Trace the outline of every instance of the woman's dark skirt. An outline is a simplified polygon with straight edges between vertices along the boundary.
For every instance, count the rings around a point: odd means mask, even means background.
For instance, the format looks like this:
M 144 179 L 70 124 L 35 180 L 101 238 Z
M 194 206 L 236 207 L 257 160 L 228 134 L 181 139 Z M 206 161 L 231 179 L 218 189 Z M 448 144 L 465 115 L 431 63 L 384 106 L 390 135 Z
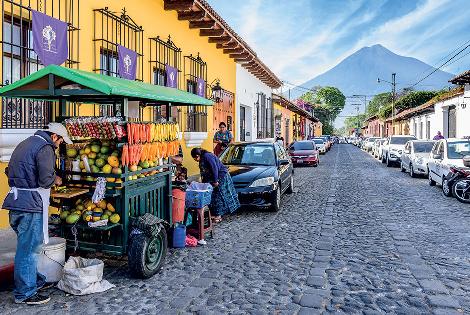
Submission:
M 212 195 L 211 203 L 210 207 L 212 215 L 216 216 L 220 216 L 228 213 L 232 213 L 240 207 L 240 203 L 238 199 L 238 196 L 229 173 L 227 173 L 223 179 L 219 181 L 219 186 L 213 190 Z

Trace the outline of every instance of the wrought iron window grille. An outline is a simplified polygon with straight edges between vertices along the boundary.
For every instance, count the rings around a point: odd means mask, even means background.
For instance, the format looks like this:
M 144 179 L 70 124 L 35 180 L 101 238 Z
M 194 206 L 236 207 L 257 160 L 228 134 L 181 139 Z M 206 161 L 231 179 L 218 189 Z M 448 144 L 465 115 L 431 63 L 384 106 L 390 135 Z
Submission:
M 202 59 L 198 53 L 196 57 L 192 55 L 186 56 L 184 58 L 184 71 L 186 83 L 186 90 L 191 93 L 196 94 L 197 82 L 198 78 L 202 78 L 206 83 L 206 90 L 204 96 L 206 98 L 208 85 L 207 82 L 207 63 Z M 190 132 L 207 132 L 207 108 L 204 106 L 189 106 L 184 109 L 186 112 L 186 122 L 185 131 Z
M 33 50 L 32 27 L 32 9 L 36 10 L 66 22 L 68 26 L 68 57 L 65 63 L 65 67 L 79 68 L 79 60 L 80 44 L 79 40 L 80 28 L 79 10 L 80 0 L 51 0 L 47 1 L 35 0 L 3 0 L 1 8 L 2 12 L 2 36 L 0 40 L 2 52 L 2 78 L 0 85 L 3 86 L 14 82 L 39 70 L 44 67 Z M 1 113 L 2 111 L 0 128 L 19 129 L 37 129 L 45 127 L 53 116 L 51 102 L 12 98 L 2 98 Z M 76 106 L 69 103 L 70 111 L 74 111 Z

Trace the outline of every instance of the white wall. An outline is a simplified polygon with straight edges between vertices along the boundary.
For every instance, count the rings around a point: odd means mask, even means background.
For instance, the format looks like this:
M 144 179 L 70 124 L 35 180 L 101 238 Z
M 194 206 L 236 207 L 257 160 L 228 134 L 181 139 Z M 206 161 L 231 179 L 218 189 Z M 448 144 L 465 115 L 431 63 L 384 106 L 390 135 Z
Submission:
M 435 113 L 428 113 L 424 114 L 418 115 L 410 119 L 409 123 L 410 133 L 412 135 L 419 139 L 427 140 L 431 139 L 436 135 L 438 130 L 440 130 L 437 121 Z M 429 137 L 427 137 L 427 124 L 428 120 L 430 123 L 430 128 Z M 416 124 L 416 131 L 415 128 L 415 122 Z
M 240 106 L 244 106 L 246 109 L 246 132 L 250 134 L 245 136 L 245 141 L 251 141 L 256 139 L 257 130 L 256 121 L 256 103 L 258 99 L 257 93 L 262 93 L 266 94 L 266 97 L 272 97 L 272 89 L 254 76 L 241 66 L 242 65 L 236 64 L 236 120 L 234 128 L 237 129 L 236 136 L 238 142 L 240 139 Z
M 470 126 L 469 122 L 470 118 L 470 103 L 466 108 L 462 108 L 461 104 L 464 103 L 464 95 L 460 95 L 449 99 L 439 102 L 435 104 L 435 109 L 436 131 L 441 131 L 446 139 L 448 136 L 448 110 L 450 106 L 454 105 L 456 108 L 456 137 L 459 138 L 463 137 L 470 136 Z

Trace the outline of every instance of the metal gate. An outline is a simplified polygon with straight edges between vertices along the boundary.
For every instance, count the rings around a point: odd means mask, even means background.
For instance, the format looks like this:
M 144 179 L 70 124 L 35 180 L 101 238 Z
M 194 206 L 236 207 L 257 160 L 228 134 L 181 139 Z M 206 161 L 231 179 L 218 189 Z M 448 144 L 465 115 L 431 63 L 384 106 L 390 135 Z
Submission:
M 456 136 L 456 110 L 455 106 L 451 106 L 450 108 L 449 106 L 448 117 L 448 138 L 455 138 Z
M 245 141 L 246 129 L 246 110 L 244 106 L 240 106 L 240 141 Z

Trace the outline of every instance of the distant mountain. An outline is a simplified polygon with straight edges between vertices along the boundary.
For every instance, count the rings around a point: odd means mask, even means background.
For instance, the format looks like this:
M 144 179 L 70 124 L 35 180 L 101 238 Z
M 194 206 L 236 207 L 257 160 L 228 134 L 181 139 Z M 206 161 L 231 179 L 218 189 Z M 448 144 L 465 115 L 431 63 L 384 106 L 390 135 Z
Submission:
M 345 96 L 357 95 L 361 94 L 366 95 L 373 95 L 391 90 L 391 86 L 387 83 L 378 83 L 376 78 L 380 78 L 384 80 L 391 81 L 391 74 L 396 72 L 397 92 L 402 89 L 411 85 L 421 78 L 424 72 L 429 73 L 433 67 L 415 58 L 403 56 L 396 54 L 379 44 L 369 47 L 364 47 L 346 58 L 333 68 L 322 74 L 302 84 L 302 86 L 310 88 L 316 86 L 334 86 L 340 89 Z M 447 81 L 452 78 L 453 74 L 439 70 L 414 88 L 416 90 L 430 90 L 443 88 L 451 84 Z M 354 115 L 357 108 L 350 103 L 361 103 L 360 99 L 350 100 L 340 116 Z M 290 95 L 291 99 L 299 97 L 303 92 L 296 89 L 290 91 Z M 338 117 L 335 125 L 339 127 L 343 125 L 344 117 Z

